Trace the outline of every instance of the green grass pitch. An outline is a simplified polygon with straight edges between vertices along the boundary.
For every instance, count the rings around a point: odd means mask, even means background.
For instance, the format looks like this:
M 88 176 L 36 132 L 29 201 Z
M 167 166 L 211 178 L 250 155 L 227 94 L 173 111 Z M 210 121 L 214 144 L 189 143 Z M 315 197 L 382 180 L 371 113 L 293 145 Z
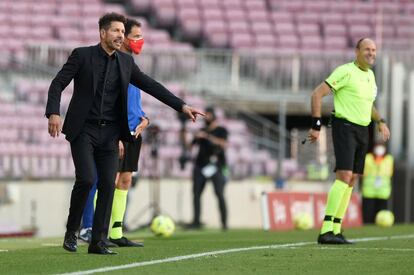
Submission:
M 0 239 L 0 274 L 57 274 L 75 272 L 79 274 L 95 274 L 97 269 L 112 274 L 265 274 L 414 274 L 414 225 L 397 225 L 390 228 L 382 228 L 371 226 L 346 230 L 345 235 L 350 239 L 361 240 L 354 245 L 340 246 L 322 246 L 315 243 L 318 232 L 314 230 L 306 231 L 266 232 L 259 230 L 230 230 L 224 233 L 218 230 L 178 231 L 171 237 L 166 239 L 154 237 L 148 230 L 126 235 L 132 239 L 145 240 L 145 248 L 114 248 L 119 254 L 114 256 L 88 255 L 86 245 L 80 245 L 77 253 L 65 252 L 61 246 L 62 238 Z

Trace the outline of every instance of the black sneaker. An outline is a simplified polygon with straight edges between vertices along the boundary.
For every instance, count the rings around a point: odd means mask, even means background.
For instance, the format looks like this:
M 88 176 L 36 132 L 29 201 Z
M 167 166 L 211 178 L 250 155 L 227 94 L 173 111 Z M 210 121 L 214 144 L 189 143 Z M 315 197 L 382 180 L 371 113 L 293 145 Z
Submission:
M 63 246 L 64 249 L 70 252 L 76 252 L 77 250 L 77 238 L 75 232 L 67 231 L 65 234 Z
M 143 242 L 134 242 L 130 240 L 125 237 L 120 237 L 122 238 L 116 239 L 109 238 L 110 242 L 111 242 L 119 246 L 120 247 L 144 247 L 144 246 Z
M 334 235 L 332 231 L 328 231 L 328 232 L 319 235 L 317 241 L 320 244 L 344 244 L 344 241 L 336 236 L 337 235 Z
M 90 243 L 92 238 L 92 228 L 82 228 L 79 233 L 79 234 L 78 238 L 83 241 L 87 243 Z
M 335 236 L 343 241 L 343 244 L 354 244 L 354 242 L 348 241 L 342 233 L 338 233 L 340 234 L 336 234 Z

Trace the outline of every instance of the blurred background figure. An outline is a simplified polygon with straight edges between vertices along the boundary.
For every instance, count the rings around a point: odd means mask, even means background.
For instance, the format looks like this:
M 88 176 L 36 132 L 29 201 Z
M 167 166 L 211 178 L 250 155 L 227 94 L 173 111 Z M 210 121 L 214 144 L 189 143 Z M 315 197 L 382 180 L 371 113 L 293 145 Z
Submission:
M 222 229 L 227 230 L 227 213 L 226 204 L 224 196 L 224 187 L 227 180 L 225 175 L 226 163 L 225 151 L 227 144 L 228 133 L 226 129 L 218 124 L 214 110 L 211 106 L 205 109 L 205 126 L 197 132 L 191 145 L 198 144 L 199 150 L 194 164 L 193 173 L 193 207 L 194 215 L 193 222 L 186 227 L 196 229 L 201 228 L 200 216 L 201 212 L 201 204 L 200 202 L 202 193 L 208 180 L 212 181 L 214 187 L 215 195 L 217 196 L 220 212 Z
M 364 173 L 362 184 L 362 197 L 363 219 L 364 223 L 374 223 L 376 214 L 380 211 L 388 208 L 388 201 L 390 197 L 392 189 L 391 182 L 394 170 L 394 157 L 387 153 L 385 145 L 382 143 L 376 143 L 373 149 L 373 152 L 366 155 Z

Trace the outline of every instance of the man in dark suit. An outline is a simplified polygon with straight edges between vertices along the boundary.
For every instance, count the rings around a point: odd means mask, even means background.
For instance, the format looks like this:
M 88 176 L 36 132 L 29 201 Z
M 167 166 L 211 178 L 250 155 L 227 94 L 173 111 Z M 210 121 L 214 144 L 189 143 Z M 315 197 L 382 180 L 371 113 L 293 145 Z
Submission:
M 45 115 L 49 119 L 48 126 L 49 134 L 53 137 L 58 137 L 61 128 L 60 105 L 61 93 L 72 80 L 74 80 L 74 92 L 66 116 L 62 131 L 70 143 L 75 169 L 76 177 L 71 196 L 70 206 L 63 248 L 71 252 L 77 252 L 77 241 L 76 232 L 79 227 L 82 214 L 89 191 L 93 183 L 95 163 L 100 181 L 98 187 L 98 195 L 93 225 L 92 239 L 88 249 L 88 253 L 102 254 L 117 254 L 106 247 L 105 242 L 108 231 L 114 188 L 114 184 L 118 166 L 118 140 L 132 141 L 129 129 L 127 115 L 127 90 L 130 83 L 143 90 L 177 111 L 185 113 L 195 122 L 197 115 L 205 115 L 198 110 L 185 104 L 182 100 L 176 97 L 163 86 L 140 71 L 130 55 L 119 51 L 124 39 L 124 30 L 125 16 L 110 12 L 99 19 L 100 44 L 93 46 L 76 48 L 51 83 L 48 93 L 48 98 Z

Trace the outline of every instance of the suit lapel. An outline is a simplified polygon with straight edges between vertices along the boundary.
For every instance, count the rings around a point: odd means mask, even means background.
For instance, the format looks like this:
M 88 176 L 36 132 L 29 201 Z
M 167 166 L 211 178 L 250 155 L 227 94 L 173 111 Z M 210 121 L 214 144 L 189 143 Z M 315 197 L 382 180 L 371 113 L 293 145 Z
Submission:
M 127 91 L 129 82 L 130 68 L 127 63 L 123 55 L 118 53 L 118 62 L 120 73 L 122 89 L 122 93 L 126 93 L 124 92 Z
M 98 57 L 99 51 L 98 53 L 99 48 L 99 44 L 93 48 L 92 58 L 92 62 L 93 80 L 93 90 L 94 96 L 96 91 L 98 79 L 98 70 L 97 70 L 93 68 L 97 68 L 99 65 L 99 55 Z

